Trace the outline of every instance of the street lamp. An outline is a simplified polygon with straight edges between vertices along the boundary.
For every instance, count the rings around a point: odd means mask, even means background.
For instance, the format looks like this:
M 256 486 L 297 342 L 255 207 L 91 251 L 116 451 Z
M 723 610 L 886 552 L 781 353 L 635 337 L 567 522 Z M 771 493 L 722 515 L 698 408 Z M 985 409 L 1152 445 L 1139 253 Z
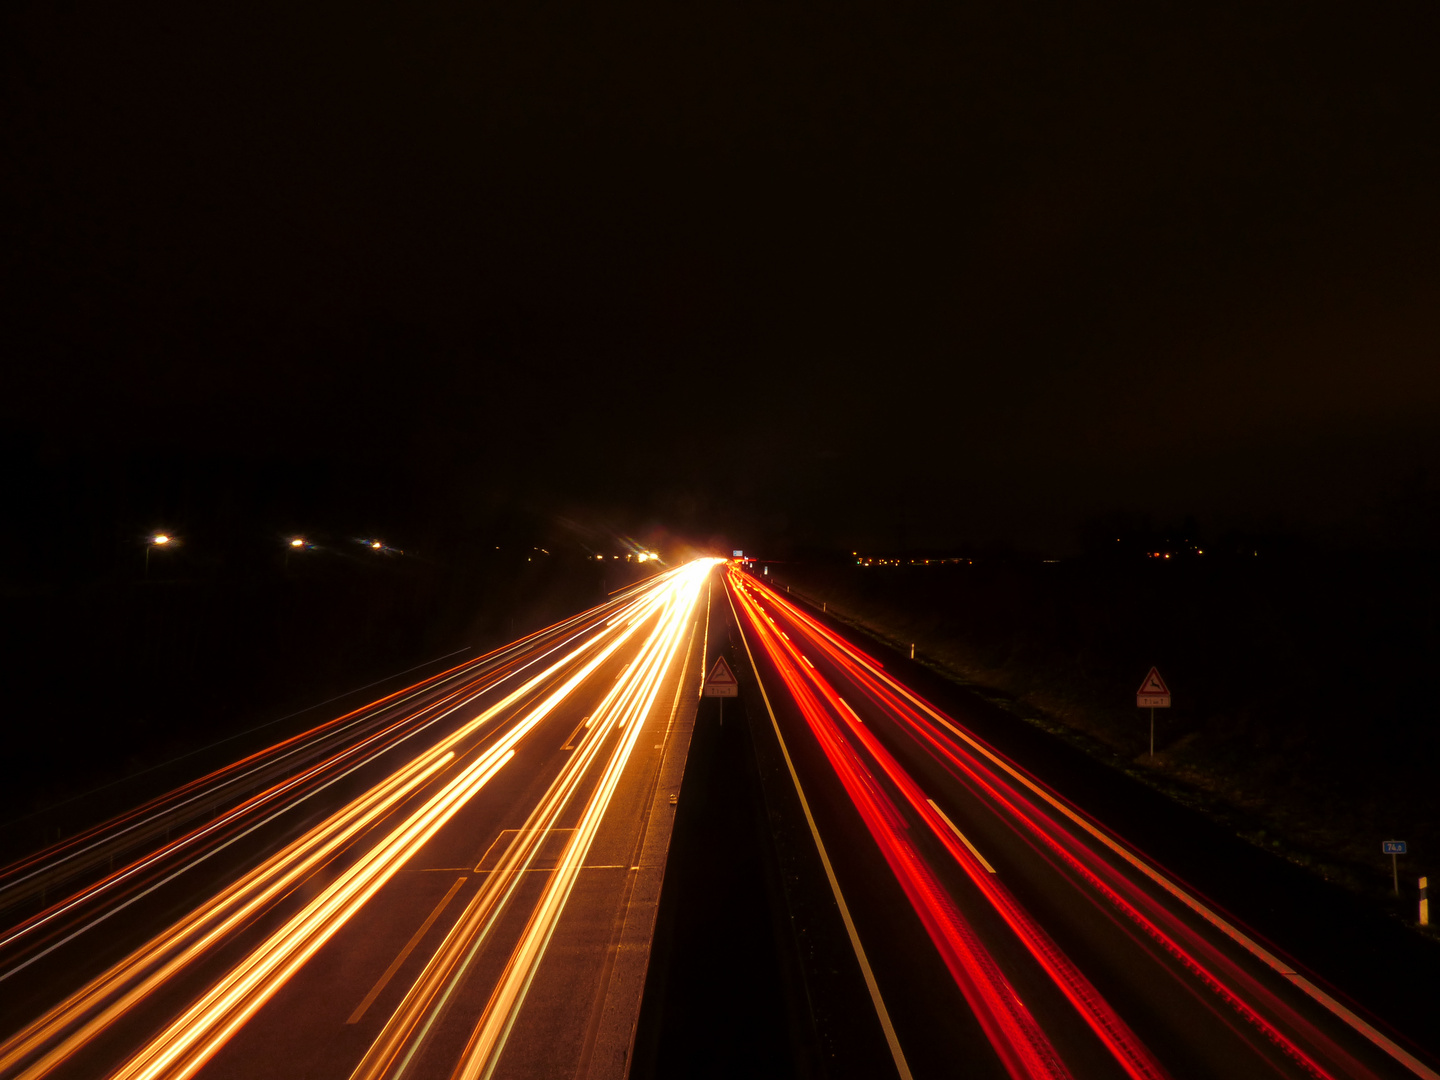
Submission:
M 158 533 L 146 539 L 145 560 L 145 575 L 148 579 L 148 570 L 151 550 L 155 547 L 164 547 L 172 543 L 172 537 L 163 533 Z

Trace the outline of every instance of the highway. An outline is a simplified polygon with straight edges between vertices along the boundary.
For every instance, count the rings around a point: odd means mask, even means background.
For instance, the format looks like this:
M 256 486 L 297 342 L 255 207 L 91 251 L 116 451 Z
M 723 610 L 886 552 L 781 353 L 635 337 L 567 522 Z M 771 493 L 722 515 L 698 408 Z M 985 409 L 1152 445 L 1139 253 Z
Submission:
M 669 840 L 672 809 L 683 775 L 707 646 L 711 595 L 720 596 L 713 560 L 699 560 L 656 576 L 605 604 L 253 755 L 0 872 L 0 900 L 11 924 L 0 935 L 0 1077 L 145 1078 L 292 1076 L 398 1080 L 403 1077 L 620 1077 L 626 1075 Z
M 860 645 L 737 566 L 702 559 L 657 576 L 592 609 L 271 746 L 0 871 L 0 1077 L 39 1080 L 302 1077 L 366 1080 L 572 1077 L 603 1080 L 629 1075 L 676 805 L 681 794 L 703 674 L 725 646 L 742 684 L 735 720 L 748 713 L 773 767 L 765 799 L 788 798 L 808 862 L 786 855 L 791 888 L 823 900 L 791 918 L 813 971 L 807 1008 L 827 1023 L 825 1076 L 1073 1078 L 1440 1078 L 1424 1061 L 1288 957 L 1086 812 L 1083 792 L 1057 792 L 898 679 Z
M 796 806 L 837 913 L 837 934 L 848 944 L 848 978 L 860 987 L 865 1016 L 826 1035 L 838 1075 L 879 1075 L 879 1068 L 901 1077 L 1122 1078 L 1438 1078 L 1434 1070 L 1268 943 L 1086 813 L 1082 794 L 1054 791 L 886 671 L 882 663 L 804 608 L 733 564 L 726 579 L 738 633 L 735 651 L 743 682 L 754 680 L 757 740 L 767 738 L 784 764 L 775 770 Z M 862 1074 L 844 1067 L 850 1057 L 870 1061 Z

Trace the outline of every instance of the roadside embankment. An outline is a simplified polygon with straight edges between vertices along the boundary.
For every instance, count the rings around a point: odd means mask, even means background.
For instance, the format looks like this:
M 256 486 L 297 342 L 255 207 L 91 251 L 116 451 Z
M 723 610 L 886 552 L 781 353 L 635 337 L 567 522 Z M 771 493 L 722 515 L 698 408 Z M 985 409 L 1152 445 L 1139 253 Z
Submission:
M 1015 714 L 1221 820 L 1246 839 L 1386 903 L 1413 921 L 1414 877 L 1440 868 L 1440 800 L 1436 800 L 1434 770 L 1440 763 L 1440 730 L 1429 682 L 1440 647 L 1440 572 L 1421 559 L 1305 556 L 1281 564 L 1229 559 L 1172 563 L 1032 563 L 1014 560 L 938 566 L 777 565 L 769 579 L 901 651 L 916 647 L 916 658 Z M 1158 666 L 1174 694 L 1174 708 L 1156 712 L 1156 753 L 1148 756 L 1149 715 L 1135 707 L 1135 690 L 1152 664 Z M 1387 839 L 1406 839 L 1410 853 L 1401 866 L 1402 900 L 1390 901 L 1391 867 L 1380 846 Z

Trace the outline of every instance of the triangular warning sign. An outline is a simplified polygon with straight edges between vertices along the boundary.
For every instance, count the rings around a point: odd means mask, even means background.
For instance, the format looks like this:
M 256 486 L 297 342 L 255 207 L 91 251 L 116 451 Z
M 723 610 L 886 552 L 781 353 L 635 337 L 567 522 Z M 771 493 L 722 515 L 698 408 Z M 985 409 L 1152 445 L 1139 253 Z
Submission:
M 737 685 L 737 680 L 725 659 L 722 655 L 717 660 L 706 680 L 706 686 L 716 686 L 721 685 L 732 686 Z
M 1171 693 L 1156 669 L 1153 665 L 1139 689 L 1138 694 L 1145 695 L 1167 695 Z

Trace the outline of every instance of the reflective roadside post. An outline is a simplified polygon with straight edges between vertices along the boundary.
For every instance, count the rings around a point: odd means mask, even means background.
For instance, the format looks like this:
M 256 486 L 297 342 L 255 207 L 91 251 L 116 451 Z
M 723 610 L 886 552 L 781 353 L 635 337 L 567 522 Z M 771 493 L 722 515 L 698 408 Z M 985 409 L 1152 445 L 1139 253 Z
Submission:
M 1419 924 L 1423 926 L 1429 925 L 1428 877 L 1419 877 Z

